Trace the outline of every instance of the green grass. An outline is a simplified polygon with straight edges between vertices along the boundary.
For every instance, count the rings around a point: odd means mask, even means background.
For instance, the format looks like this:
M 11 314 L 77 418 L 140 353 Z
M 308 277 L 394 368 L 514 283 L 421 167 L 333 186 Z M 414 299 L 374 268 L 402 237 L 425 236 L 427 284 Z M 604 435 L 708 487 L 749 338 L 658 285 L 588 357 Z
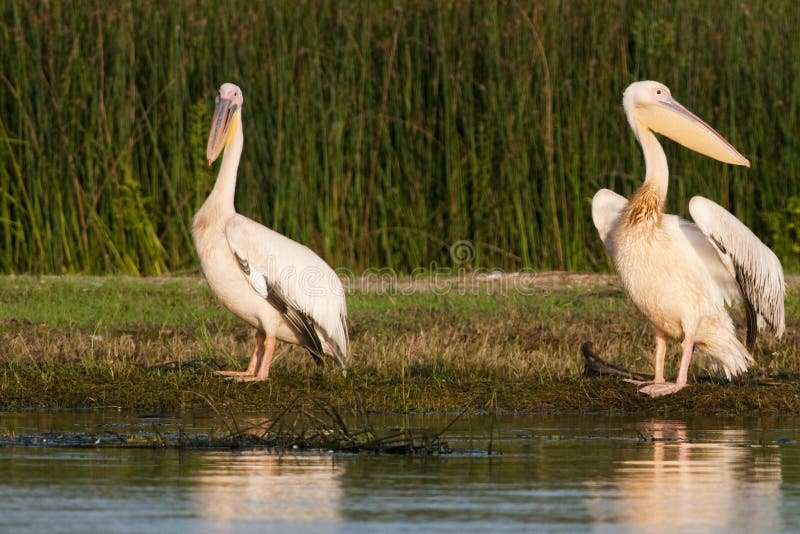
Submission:
M 689 197 L 701 193 L 727 206 L 774 248 L 791 272 L 800 268 L 796 222 L 800 183 L 800 139 L 796 134 L 800 94 L 799 8 L 784 0 L 744 3 L 683 1 L 432 1 L 254 2 L 244 1 L 37 2 L 8 0 L 0 8 L 0 272 L 163 274 L 196 266 L 188 228 L 190 218 L 212 186 L 216 171 L 203 160 L 214 90 L 224 81 L 235 81 L 245 90 L 245 145 L 237 200 L 238 210 L 314 248 L 332 264 L 358 271 L 370 266 L 386 266 L 406 272 L 418 267 L 451 266 L 450 245 L 465 239 L 476 251 L 467 267 L 605 270 L 608 263 L 590 220 L 589 198 L 602 186 L 629 195 L 643 178 L 642 156 L 620 109 L 621 92 L 634 79 L 657 79 L 668 84 L 677 98 L 713 125 L 754 163 L 750 171 L 710 161 L 668 142 L 666 148 L 672 174 L 668 210 L 685 215 Z
M 444 411 L 478 410 L 676 413 L 800 413 L 800 347 L 797 281 L 792 277 L 787 305 L 787 333 L 783 340 L 761 339 L 755 353 L 758 367 L 736 383 L 704 380 L 709 377 L 700 367 L 692 367 L 692 386 L 674 396 L 652 400 L 637 395 L 634 387 L 616 380 L 582 378 L 581 343 L 592 340 L 597 353 L 612 363 L 648 373 L 653 344 L 648 325 L 620 290 L 614 277 L 545 273 L 525 278 L 477 282 L 473 279 L 399 280 L 391 292 L 350 290 L 348 296 L 352 353 L 346 378 L 331 364 L 319 369 L 301 348 L 279 343 L 270 382 L 262 384 L 234 384 L 212 374 L 219 368 L 243 368 L 251 350 L 252 331 L 217 304 L 201 277 L 143 279 L 126 277 L 0 277 L 0 408 L 61 407 L 116 407 L 145 410 L 215 409 L 235 413 L 256 410 L 279 410 L 288 406 L 329 406 L 342 411 Z M 671 343 L 668 374 L 675 376 L 678 347 Z M 777 384 L 765 385 L 765 378 Z

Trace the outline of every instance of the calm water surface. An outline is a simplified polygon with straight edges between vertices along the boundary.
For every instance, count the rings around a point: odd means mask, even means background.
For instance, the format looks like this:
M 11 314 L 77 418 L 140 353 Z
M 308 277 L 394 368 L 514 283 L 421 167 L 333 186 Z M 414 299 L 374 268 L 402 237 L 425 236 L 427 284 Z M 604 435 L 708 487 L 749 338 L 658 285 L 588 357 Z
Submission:
M 85 532 L 292 532 L 503 531 L 791 532 L 800 529 L 800 437 L 797 419 L 733 419 L 645 420 L 591 416 L 521 416 L 493 418 L 474 416 L 460 419 L 446 434 L 454 454 L 432 457 L 314 454 L 274 454 L 253 450 L 231 452 L 7 446 L 0 448 L 0 531 Z M 0 432 L 20 437 L 46 432 L 147 432 L 180 424 L 185 431 L 201 432 L 212 424 L 205 420 L 155 421 L 117 414 L 0 413 Z M 372 421 L 376 425 L 442 429 L 453 419 L 443 415 Z

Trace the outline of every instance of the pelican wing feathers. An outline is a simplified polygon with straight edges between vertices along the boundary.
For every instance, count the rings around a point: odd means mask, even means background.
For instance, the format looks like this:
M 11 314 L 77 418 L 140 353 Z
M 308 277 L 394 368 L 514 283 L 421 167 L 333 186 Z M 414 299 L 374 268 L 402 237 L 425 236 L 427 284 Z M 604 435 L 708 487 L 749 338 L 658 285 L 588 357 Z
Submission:
M 593 222 L 606 249 L 610 257 L 614 258 L 612 241 L 610 234 L 618 219 L 627 205 L 628 201 L 626 198 L 608 189 L 600 189 L 594 196 L 592 200 L 592 216 Z
M 228 221 L 225 232 L 230 248 L 253 289 L 279 311 L 295 330 L 306 348 L 317 358 L 327 352 L 343 366 L 349 350 L 349 342 L 346 324 L 346 306 L 342 284 L 335 272 L 312 250 L 244 216 L 237 214 Z M 330 350 L 323 350 L 326 344 Z
M 781 337 L 785 329 L 784 303 L 785 285 L 782 267 L 776 255 L 765 245 L 742 223 L 732 214 L 716 203 L 703 197 L 695 196 L 690 201 L 689 206 L 690 212 L 697 226 L 713 245 L 723 264 L 729 266 L 744 300 L 748 325 L 747 344 L 750 348 L 755 341 L 756 332 L 765 326 L 777 337 Z

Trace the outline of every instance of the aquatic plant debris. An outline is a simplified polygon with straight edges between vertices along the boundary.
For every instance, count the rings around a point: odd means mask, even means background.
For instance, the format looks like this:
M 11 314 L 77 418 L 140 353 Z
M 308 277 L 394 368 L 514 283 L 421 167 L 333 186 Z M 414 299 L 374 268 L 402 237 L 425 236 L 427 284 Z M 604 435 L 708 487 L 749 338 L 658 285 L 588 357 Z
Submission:
M 279 453 L 283 451 L 302 452 L 333 452 L 412 455 L 423 456 L 448 454 L 452 452 L 443 435 L 461 415 L 455 415 L 449 425 L 439 430 L 386 429 L 376 430 L 368 421 L 368 416 L 363 413 L 361 419 L 368 422 L 364 428 L 350 429 L 336 410 L 319 406 L 317 414 L 297 406 L 294 402 L 281 412 L 268 417 L 251 415 L 227 416 L 218 415 L 217 422 L 219 426 L 204 432 L 173 424 L 166 425 L 156 422 L 145 425 L 128 423 L 124 424 L 102 425 L 95 431 L 69 431 L 30 433 L 18 433 L 14 428 L 5 428 L 0 434 L 0 447 L 123 448 L 224 450 L 237 449 L 257 449 Z M 139 416 L 144 421 L 154 420 L 152 416 Z

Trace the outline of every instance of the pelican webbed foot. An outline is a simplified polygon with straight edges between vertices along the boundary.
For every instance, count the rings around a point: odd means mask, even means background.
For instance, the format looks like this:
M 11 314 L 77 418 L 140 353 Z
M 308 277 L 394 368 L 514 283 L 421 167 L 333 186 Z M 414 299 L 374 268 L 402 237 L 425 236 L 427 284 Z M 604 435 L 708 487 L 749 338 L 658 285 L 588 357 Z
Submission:
M 214 375 L 221 376 L 230 381 L 243 382 L 248 382 L 265 381 L 269 380 L 268 376 L 260 376 L 251 372 L 245 371 L 215 371 Z
M 631 378 L 627 378 L 622 380 L 625 382 L 638 386 L 644 386 L 657 383 L 653 380 L 639 380 Z
M 248 375 L 244 376 L 230 377 L 228 379 L 233 381 L 242 382 L 264 382 L 269 381 L 269 377 L 261 377 L 257 375 Z
M 653 383 L 639 389 L 639 393 L 649 396 L 653 398 L 667 395 L 675 393 L 686 387 L 687 384 L 680 384 L 668 382 L 661 383 Z
M 228 378 L 232 378 L 252 375 L 252 373 L 247 371 L 232 371 L 221 370 L 217 371 L 213 371 L 215 375 L 224 377 Z

